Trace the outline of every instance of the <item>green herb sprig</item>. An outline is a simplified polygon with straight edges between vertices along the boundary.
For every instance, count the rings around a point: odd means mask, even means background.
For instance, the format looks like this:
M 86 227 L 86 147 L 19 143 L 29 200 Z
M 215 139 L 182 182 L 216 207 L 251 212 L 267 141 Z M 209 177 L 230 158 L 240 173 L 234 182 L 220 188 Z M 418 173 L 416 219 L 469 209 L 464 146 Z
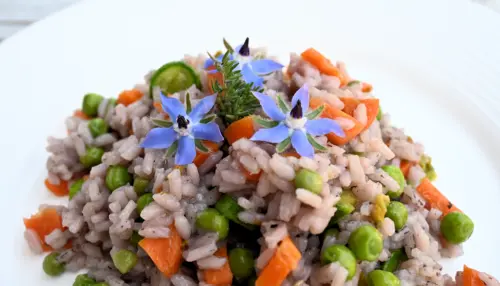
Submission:
M 219 94 L 217 98 L 217 105 L 219 109 L 219 115 L 226 125 L 238 120 L 249 115 L 254 114 L 256 109 L 260 107 L 259 101 L 257 99 L 252 93 L 254 91 L 259 92 L 263 92 L 263 89 L 250 83 L 245 82 L 242 77 L 241 71 L 236 69 L 238 65 L 238 62 L 230 59 L 230 52 L 227 51 L 220 62 L 211 55 L 209 54 L 213 61 L 217 71 L 221 73 L 225 83 L 222 85 L 215 81 L 212 86 L 213 91 Z

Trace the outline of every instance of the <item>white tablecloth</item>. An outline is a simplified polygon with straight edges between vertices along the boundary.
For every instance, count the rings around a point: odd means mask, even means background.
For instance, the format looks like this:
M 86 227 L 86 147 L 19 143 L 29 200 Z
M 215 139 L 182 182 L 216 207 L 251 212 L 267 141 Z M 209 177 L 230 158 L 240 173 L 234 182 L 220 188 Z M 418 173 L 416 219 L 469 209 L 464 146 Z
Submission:
M 66 7 L 80 0 L 0 0 L 0 41 L 34 22 Z M 500 0 L 456 0 L 459 1 L 470 1 L 484 5 L 500 13 Z

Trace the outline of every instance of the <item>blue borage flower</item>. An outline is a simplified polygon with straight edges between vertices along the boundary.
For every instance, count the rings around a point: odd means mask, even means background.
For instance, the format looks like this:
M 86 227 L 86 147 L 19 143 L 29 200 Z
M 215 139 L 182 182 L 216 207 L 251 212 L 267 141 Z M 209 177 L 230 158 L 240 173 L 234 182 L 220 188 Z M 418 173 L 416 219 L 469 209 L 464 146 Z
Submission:
M 291 146 L 296 150 L 299 155 L 307 157 L 313 157 L 315 148 L 320 151 L 326 151 L 326 147 L 317 142 L 314 137 L 324 135 L 332 132 L 340 137 L 345 137 L 344 132 L 337 122 L 331 119 L 325 118 L 315 119 L 320 116 L 324 108 L 323 105 L 308 113 L 309 101 L 309 95 L 308 86 L 304 84 L 295 94 L 292 99 L 292 108 L 278 95 L 278 104 L 268 95 L 257 92 L 253 92 L 254 96 L 258 99 L 264 112 L 271 120 L 267 120 L 259 117 L 255 117 L 256 122 L 260 124 L 263 128 L 259 129 L 252 137 L 251 140 L 256 141 L 265 141 L 271 143 L 277 143 L 277 152 L 281 153 Z
M 175 165 L 184 165 L 192 163 L 196 155 L 196 148 L 203 152 L 208 152 L 208 149 L 202 144 L 201 140 L 206 140 L 214 142 L 220 142 L 224 140 L 218 125 L 213 120 L 217 117 L 213 115 L 204 116 L 212 109 L 215 103 L 217 94 L 207 96 L 200 100 L 196 106 L 191 110 L 191 106 L 189 94 L 186 95 L 186 107 L 178 99 L 161 94 L 161 102 L 163 110 L 169 115 L 171 121 L 158 119 L 152 119 L 152 122 L 159 127 L 151 129 L 140 146 L 144 148 L 159 149 L 168 149 L 166 155 L 170 156 L 175 153 Z
M 281 70 L 284 66 L 279 63 L 269 59 L 255 59 L 250 55 L 249 42 L 249 38 L 246 38 L 244 44 L 237 46 L 234 50 L 225 42 L 226 47 L 228 47 L 230 60 L 236 60 L 239 64 L 237 70 L 241 70 L 242 76 L 246 83 L 252 83 L 256 86 L 262 87 L 264 81 L 262 77 L 263 76 L 278 70 Z M 206 69 L 213 65 L 214 65 L 214 60 L 210 58 L 206 60 L 204 67 Z M 220 55 L 214 59 L 220 62 L 224 55 Z M 216 72 L 215 70 L 208 72 Z

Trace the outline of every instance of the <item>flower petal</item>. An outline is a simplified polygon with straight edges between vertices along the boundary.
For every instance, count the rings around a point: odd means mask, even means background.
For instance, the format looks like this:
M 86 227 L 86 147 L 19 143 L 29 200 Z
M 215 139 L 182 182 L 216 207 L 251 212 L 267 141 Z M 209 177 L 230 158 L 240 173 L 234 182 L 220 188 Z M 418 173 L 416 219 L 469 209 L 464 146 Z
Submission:
M 309 90 L 307 84 L 304 84 L 294 95 L 292 99 L 292 108 L 295 107 L 296 104 L 298 100 L 300 100 L 302 108 L 303 113 L 304 115 L 306 114 L 309 107 Z
M 160 149 L 164 149 L 170 147 L 177 139 L 177 132 L 171 127 L 169 128 L 155 128 L 149 131 L 141 145 L 142 148 Z
M 263 110 L 266 114 L 268 116 L 273 120 L 278 121 L 283 121 L 286 117 L 278 107 L 275 101 L 269 96 L 265 94 L 257 92 L 253 92 L 253 95 L 259 100 L 261 107 L 262 105 Z
M 168 113 L 168 114 L 170 118 L 174 123 L 176 119 L 177 119 L 178 115 L 186 116 L 185 108 L 183 104 L 176 98 L 172 97 L 168 97 L 161 93 L 160 96 L 163 110 Z
M 193 123 L 198 123 L 204 116 L 206 114 L 211 110 L 215 103 L 217 96 L 217 94 L 212 94 L 214 95 L 207 96 L 200 100 L 197 104 L 192 110 L 189 114 L 189 118 L 191 119 Z
M 250 140 L 257 141 L 263 141 L 271 143 L 278 143 L 288 138 L 289 134 L 289 128 L 283 124 L 281 124 L 277 126 L 272 128 L 262 128 L 260 129 L 254 134 Z
M 224 138 L 222 135 L 218 125 L 214 122 L 209 122 L 211 123 L 203 124 L 197 124 L 193 126 L 191 132 L 192 130 L 193 137 L 196 139 L 208 140 L 214 142 L 220 142 L 224 140 Z
M 185 165 L 189 164 L 193 162 L 196 155 L 196 150 L 195 143 L 194 139 L 189 136 L 181 136 L 179 139 L 179 145 L 175 158 L 175 164 L 178 165 Z
M 258 59 L 260 60 L 255 60 L 250 63 L 252 69 L 255 73 L 260 74 L 268 74 L 275 71 L 280 70 L 284 67 L 283 65 L 277 62 L 270 59 Z
M 252 83 L 256 86 L 260 87 L 264 84 L 263 83 L 264 80 L 252 71 L 252 70 L 248 64 L 243 64 L 241 72 L 243 78 L 246 83 Z
M 320 119 L 308 120 L 305 125 L 306 132 L 314 136 L 319 136 L 327 134 L 332 132 L 336 135 L 342 137 L 346 136 L 345 135 L 343 130 L 338 123 L 331 119 L 326 118 L 322 118 Z
M 295 130 L 292 135 L 291 140 L 292 138 L 292 145 L 297 152 L 298 153 L 302 156 L 307 157 L 311 157 L 311 159 L 314 155 L 314 150 L 311 144 L 310 144 L 304 131 L 300 130 Z
M 205 61 L 204 65 L 204 69 L 208 69 L 209 67 L 214 66 L 214 62 L 210 57 Z M 224 54 L 222 54 L 218 56 L 217 55 L 216 60 L 219 62 L 221 62 Z M 232 55 L 228 55 L 230 56 L 230 59 L 232 59 Z

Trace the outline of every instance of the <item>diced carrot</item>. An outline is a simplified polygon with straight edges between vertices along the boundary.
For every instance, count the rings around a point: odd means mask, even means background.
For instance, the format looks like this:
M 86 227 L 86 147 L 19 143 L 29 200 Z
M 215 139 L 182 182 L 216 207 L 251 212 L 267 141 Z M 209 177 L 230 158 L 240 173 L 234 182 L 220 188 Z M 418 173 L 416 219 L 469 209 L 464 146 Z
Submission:
M 288 151 L 280 154 L 282 155 L 280 156 L 287 157 L 294 157 L 299 159 L 301 156 L 295 151 Z
M 309 48 L 300 55 L 304 60 L 308 62 L 314 66 L 323 74 L 338 77 L 340 81 L 342 86 L 348 83 L 347 82 L 346 78 L 342 72 L 327 58 L 318 51 L 313 48 Z
M 463 286 L 483 286 L 486 284 L 480 279 L 479 275 L 479 271 L 476 270 L 468 267 L 469 266 L 464 265 L 463 270 L 463 277 L 462 275 Z
M 91 118 L 88 116 L 79 109 L 78 109 L 74 111 L 73 116 L 77 117 L 84 120 L 88 120 Z
M 215 152 L 219 149 L 219 145 L 217 143 L 210 141 L 204 140 L 206 141 L 203 141 L 204 146 L 208 148 L 209 150 L 209 152 L 202 152 L 198 150 L 197 150 L 195 159 L 194 159 L 193 163 L 198 167 L 204 163 L 211 154 Z
M 168 237 L 164 238 L 145 238 L 139 241 L 139 245 L 148 255 L 152 260 L 160 272 L 162 272 L 165 276 L 169 278 L 178 272 L 182 261 L 182 240 L 173 223 L 170 227 L 170 233 Z
M 275 253 L 268 263 L 264 268 L 258 277 L 255 284 L 257 286 L 279 286 L 286 279 L 287 275 L 297 267 L 300 259 L 301 259 L 301 254 L 290 238 L 291 237 L 287 237 L 282 240 L 277 249 Z
M 428 178 L 424 178 L 416 188 L 417 192 L 423 197 L 430 206 L 430 207 L 438 209 L 443 213 L 443 216 L 451 212 L 456 212 L 454 211 L 462 212 L 454 205 L 434 186 Z
M 359 100 L 355 98 L 351 97 L 341 97 L 340 100 L 344 103 L 344 107 L 342 111 L 349 115 L 354 117 L 354 112 L 358 105 L 361 103 L 365 104 L 366 108 L 367 118 L 367 123 L 364 128 L 363 131 L 369 128 L 373 122 L 375 120 L 379 110 L 379 99 L 375 98 L 368 98 Z
M 203 275 L 205 282 L 211 285 L 231 285 L 233 277 L 229 264 L 229 259 L 227 253 L 227 247 L 220 247 L 214 254 L 215 256 L 220 257 L 226 258 L 226 262 L 221 268 L 217 269 L 209 269 L 205 270 Z
M 141 91 L 136 89 L 133 89 L 129 90 L 125 90 L 120 93 L 117 100 L 117 104 L 122 104 L 126 106 L 127 106 L 139 100 L 143 95 Z
M 223 86 L 224 82 L 223 76 L 219 71 L 211 73 L 209 71 L 207 74 L 207 83 L 209 92 L 212 94 L 214 93 L 212 86 L 215 83 L 213 82 L 218 82 L 219 84 L 219 85 Z M 214 65 L 207 67 L 207 71 L 215 70 L 216 69 Z
M 255 131 L 254 126 L 254 121 L 252 116 L 247 116 L 232 123 L 226 128 L 224 132 L 224 136 L 229 143 L 232 144 L 238 140 L 242 138 L 250 138 L 254 135 Z
M 242 166 L 241 166 L 240 170 L 244 175 L 246 177 L 247 181 L 252 182 L 258 182 L 260 177 L 262 173 L 262 171 L 260 171 L 257 173 L 252 173 L 247 170 L 247 169 Z
M 403 173 L 405 178 L 408 178 L 408 175 L 411 168 L 412 167 L 416 164 L 415 162 L 411 162 L 406 160 L 401 160 L 400 164 L 400 168 L 402 172 Z
M 344 112 L 340 110 L 335 108 L 321 99 L 317 97 L 312 97 L 310 100 L 310 106 L 313 110 L 321 105 L 325 105 L 325 108 L 320 117 L 333 119 L 341 117 L 348 119 L 354 122 L 354 126 L 348 130 L 344 130 L 345 137 L 340 137 L 332 133 L 327 134 L 327 137 L 330 142 L 336 145 L 344 145 L 359 134 L 364 129 L 364 125 L 351 116 Z
M 362 85 L 362 92 L 366 92 L 367 93 L 372 91 L 373 87 L 371 84 L 363 82 Z
M 68 182 L 64 180 L 60 180 L 60 184 L 58 185 L 51 184 L 47 178 L 44 182 L 47 189 L 51 191 L 54 195 L 59 196 L 59 197 L 68 195 L 69 191 Z
M 44 240 L 45 236 L 49 234 L 56 229 L 64 230 L 62 223 L 62 218 L 59 214 L 56 209 L 52 208 L 47 208 L 40 211 L 36 214 L 28 218 L 23 219 L 26 229 L 30 229 L 36 232 L 41 241 L 42 246 L 44 251 L 49 251 L 53 249 L 46 244 Z

